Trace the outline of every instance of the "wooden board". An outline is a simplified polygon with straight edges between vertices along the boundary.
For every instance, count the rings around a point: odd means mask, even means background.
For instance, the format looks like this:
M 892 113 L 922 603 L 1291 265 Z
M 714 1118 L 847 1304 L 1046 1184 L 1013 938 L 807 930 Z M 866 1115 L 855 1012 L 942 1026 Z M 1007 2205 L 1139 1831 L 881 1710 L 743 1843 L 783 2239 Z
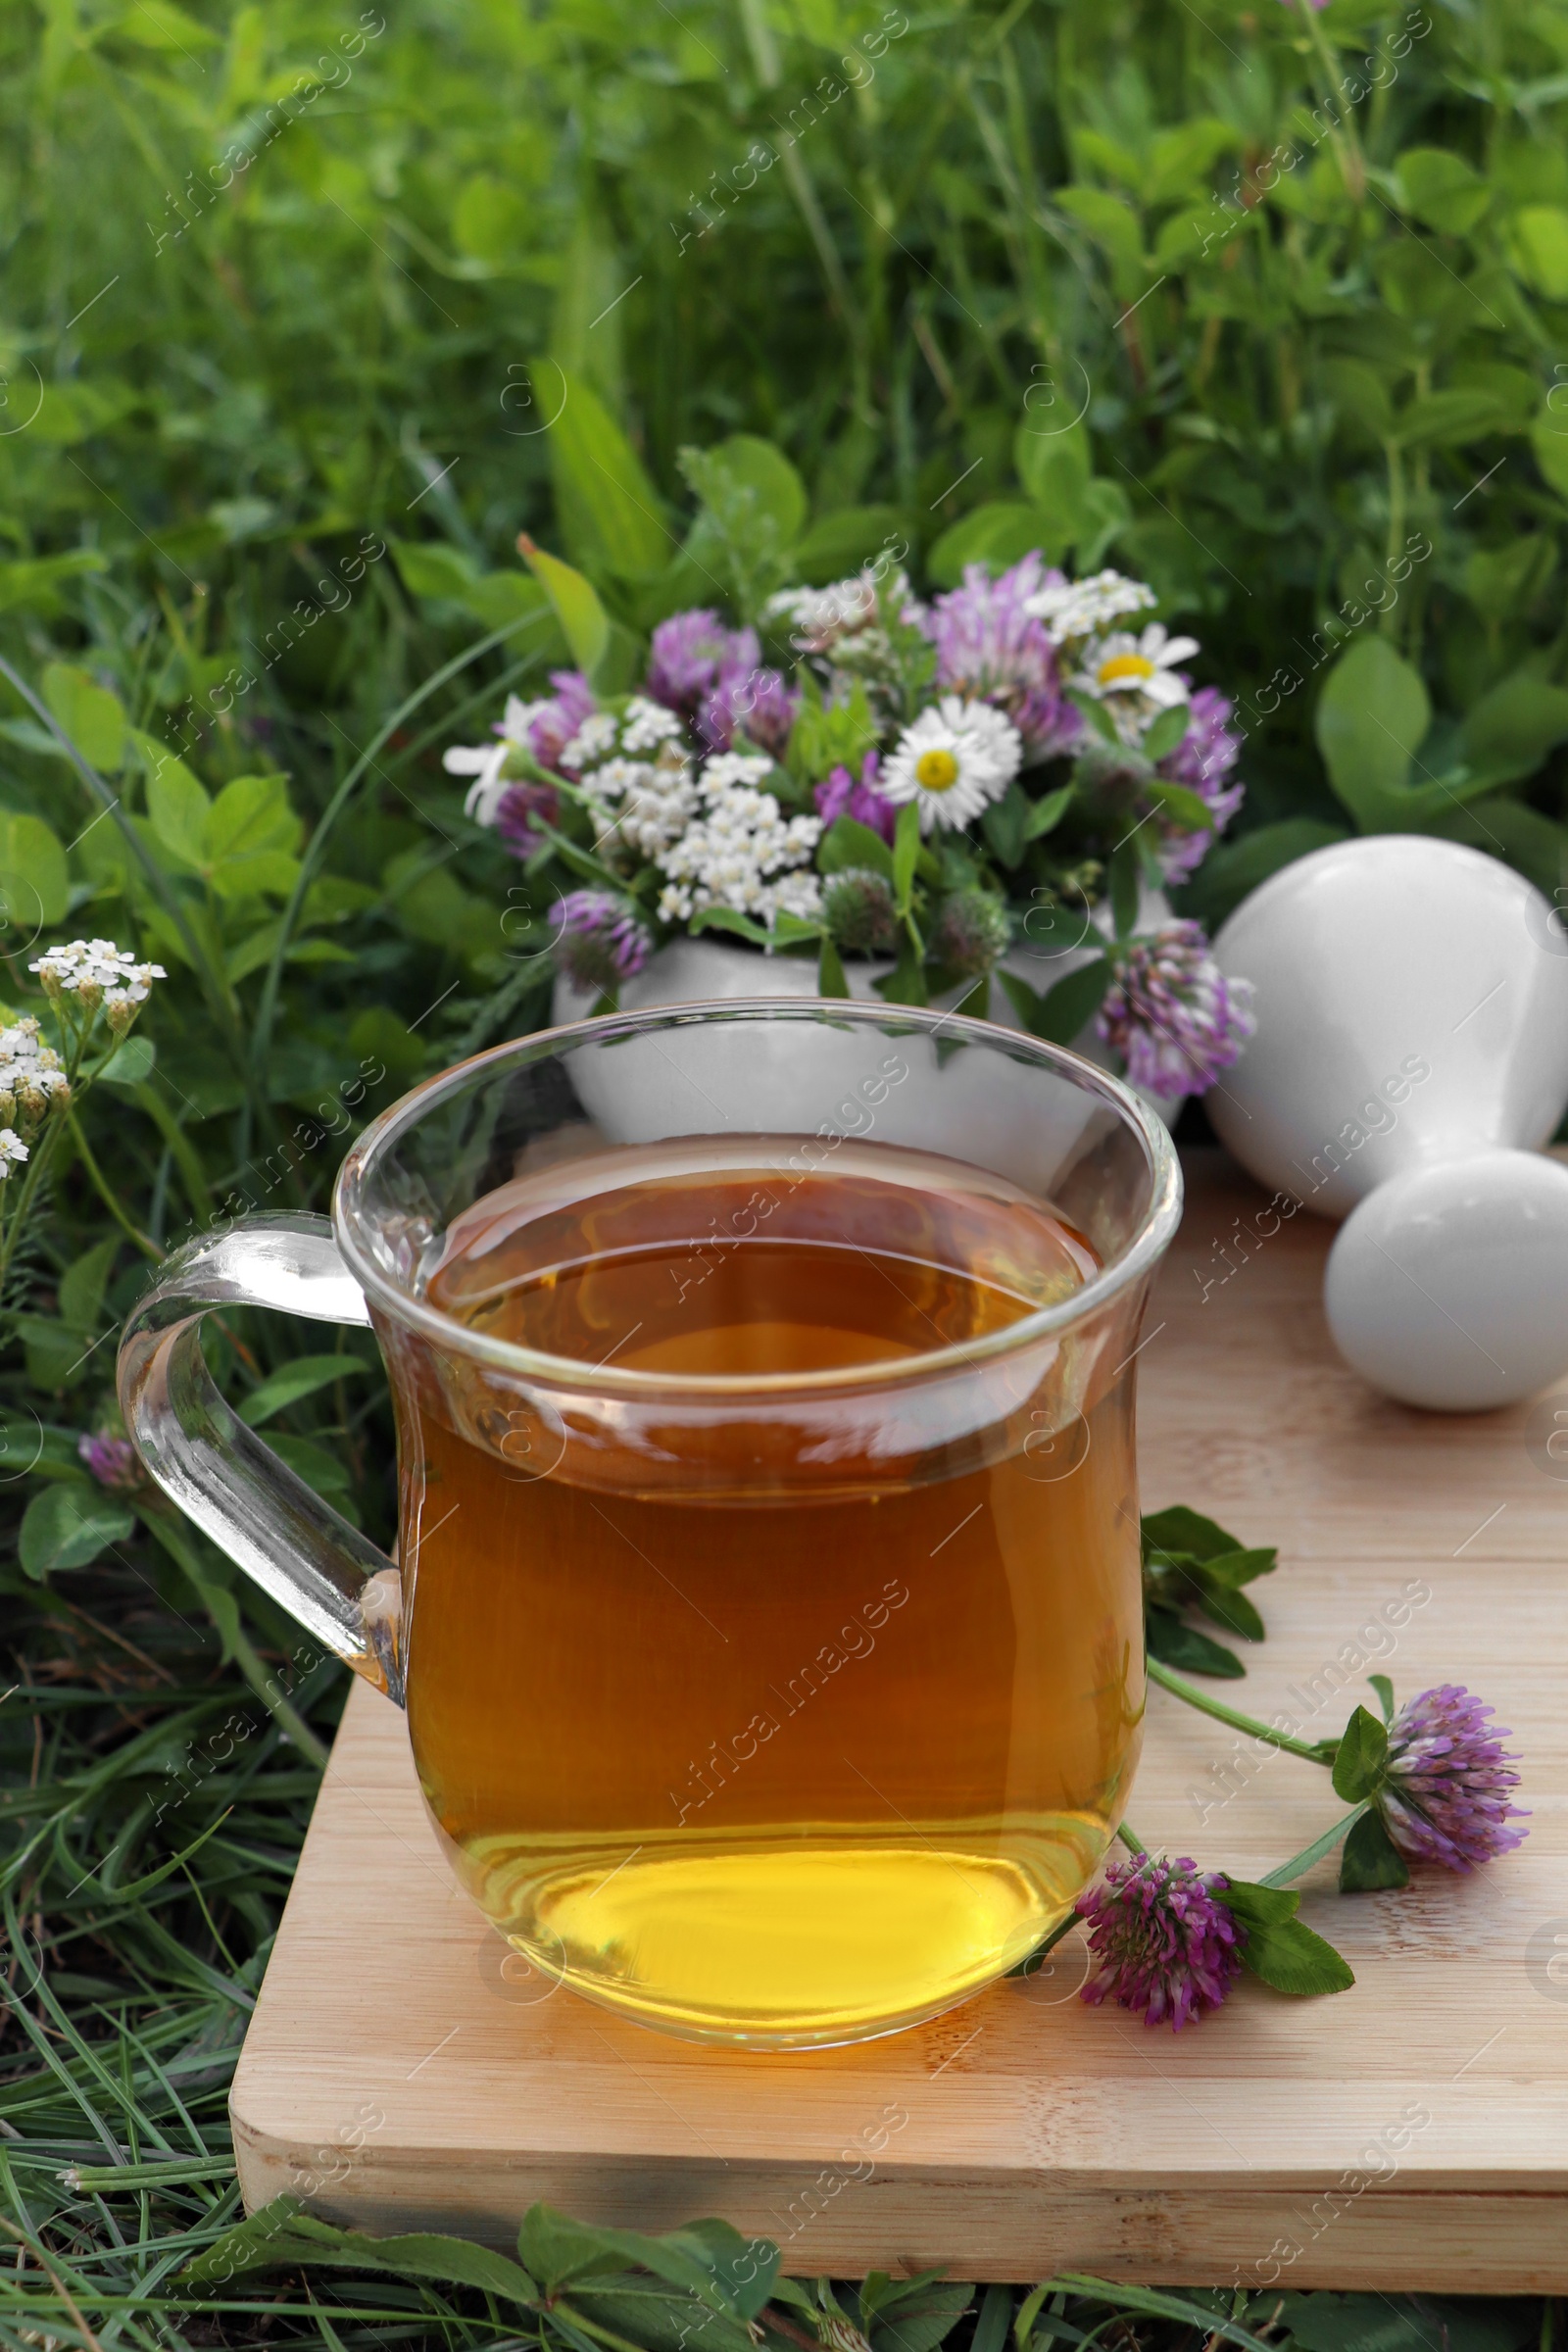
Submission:
M 1243 1685 L 1217 1686 L 1265 1716 L 1288 1704 L 1325 1735 L 1341 1728 L 1369 1666 L 1392 1673 L 1401 1694 L 1461 1679 L 1494 1702 L 1523 1753 L 1532 1832 L 1522 1851 L 1468 1879 L 1427 1870 L 1407 1892 L 1341 1899 L 1321 1867 L 1302 1907 L 1349 1956 L 1358 1984 L 1336 1999 L 1291 2003 L 1245 1980 L 1223 2013 L 1178 2037 L 1076 2001 L 1081 1940 L 1068 1938 L 1050 1979 L 1006 1983 L 928 2028 L 854 2049 L 767 2058 L 689 2047 L 639 2030 L 531 1977 L 453 1886 L 421 1809 L 400 1715 L 363 1684 L 353 1691 L 231 2096 L 246 2203 L 302 2187 L 321 2215 L 377 2230 L 437 2227 L 508 2244 L 531 2200 L 648 2230 L 712 2212 L 781 2241 L 795 2275 L 947 2265 L 957 2278 L 1025 2281 L 1067 2268 L 1134 2280 L 1520 2292 L 1568 2290 L 1568 1720 L 1563 1703 L 1568 1467 L 1545 1452 L 1554 1402 L 1470 1418 L 1427 1417 L 1373 1397 L 1331 1352 L 1318 1296 L 1330 1229 L 1303 1213 L 1282 1224 L 1216 1153 L 1189 1163 L 1189 1212 L 1162 1274 L 1142 1357 L 1141 1456 L 1145 1507 L 1184 1500 L 1214 1512 L 1247 1542 L 1281 1545 L 1281 1571 L 1257 1591 L 1270 1631 Z M 1156 1690 L 1131 1815 L 1146 1841 L 1255 1878 L 1328 1825 L 1338 1804 L 1317 1768 L 1248 1746 Z

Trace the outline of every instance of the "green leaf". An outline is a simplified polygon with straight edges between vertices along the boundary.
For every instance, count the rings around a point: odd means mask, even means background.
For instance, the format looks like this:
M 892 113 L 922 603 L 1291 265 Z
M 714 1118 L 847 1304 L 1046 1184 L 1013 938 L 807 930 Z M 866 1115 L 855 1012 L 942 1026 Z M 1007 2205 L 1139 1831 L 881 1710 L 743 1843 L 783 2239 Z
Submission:
M 1568 692 L 1529 673 L 1516 672 L 1484 695 L 1468 711 L 1461 725 L 1461 742 L 1466 764 L 1497 783 L 1533 776 L 1555 746 L 1568 738 Z
M 1056 189 L 1055 202 L 1083 224 L 1110 259 L 1113 284 L 1122 292 L 1141 291 L 1143 269 L 1142 239 L 1137 217 L 1126 203 L 1105 190 L 1079 185 Z
M 610 635 L 610 622 L 592 585 L 580 572 L 539 548 L 523 533 L 517 543 L 525 561 L 549 597 L 577 666 L 592 680 L 606 652 Z
M 1543 477 L 1563 499 L 1568 499 L 1568 415 L 1559 415 L 1546 406 L 1540 413 L 1531 428 L 1532 447 Z M 1554 390 L 1562 390 L 1560 383 Z
M 700 910 L 693 918 L 689 927 L 694 934 L 713 928 L 731 932 L 762 948 L 774 944 L 773 932 L 737 910 L 726 906 L 710 906 Z
M 1411 760 L 1428 731 L 1432 709 L 1420 674 L 1379 635 L 1362 637 L 1341 657 L 1323 684 L 1314 728 L 1334 791 L 1364 830 L 1406 829 L 1413 819 L 1399 808 L 1406 796 Z
M 550 2298 L 574 2281 L 635 2266 L 693 2295 L 707 2308 L 732 2318 L 746 2318 L 765 2303 L 772 2279 L 769 2274 L 759 2295 L 757 2273 L 768 2270 L 765 2260 L 759 2260 L 759 2245 L 720 2220 L 703 2220 L 660 2236 L 581 2223 L 544 2204 L 533 2205 L 518 2230 L 518 2255 Z M 776 2270 L 777 2249 L 768 2248 Z
M 147 808 L 152 827 L 163 849 L 185 871 L 200 872 L 205 860 L 208 819 L 213 806 L 204 788 L 179 759 L 148 737 L 138 736 L 136 740 L 147 765 Z
M 650 579 L 667 564 L 674 543 L 663 522 L 660 494 L 618 424 L 585 379 L 563 372 L 562 403 L 549 430 L 551 456 L 563 524 L 579 560 L 626 579 Z
M 896 824 L 893 851 L 893 884 L 896 903 L 901 916 L 907 909 L 920 849 L 920 819 L 917 805 L 911 801 L 901 808 Z
M 1505 414 L 1492 395 L 1484 390 L 1456 388 L 1432 393 L 1411 402 L 1397 416 L 1395 434 L 1406 448 L 1460 446 L 1499 429 Z
M 1394 430 L 1394 412 L 1389 390 L 1382 377 L 1367 363 L 1349 359 L 1334 359 L 1327 362 L 1322 369 L 1324 386 L 1341 416 L 1356 435 L 1380 443 L 1390 438 Z
M 1539 2339 L 1537 2312 L 1522 2298 L 1485 2302 L 1420 2295 L 1420 2299 L 1377 2293 L 1339 2293 L 1321 2290 L 1308 2293 L 1270 2294 L 1270 2306 L 1287 2337 L 1303 2352 L 1515 2352 Z
M 1200 1674 L 1219 1679 L 1241 1679 L 1247 1671 L 1236 1654 L 1164 1607 L 1150 1607 L 1146 1612 L 1146 1637 L 1149 1652 L 1160 1662 L 1178 1671 Z
M 274 2199 L 226 2233 L 177 2274 L 182 2282 L 195 2286 L 220 2286 L 244 2271 L 268 2267 L 327 2267 L 423 2279 L 473 2288 L 499 2297 L 503 2302 L 532 2307 L 537 2301 L 534 2281 L 510 2259 L 467 2240 L 425 2232 L 378 2239 L 359 2231 L 340 2230 L 306 2213 L 299 2198 L 287 2194 Z
M 933 582 L 941 588 L 956 587 L 967 564 L 984 564 L 995 573 L 1008 567 L 1041 544 L 1044 535 L 1041 514 L 1034 507 L 1015 501 L 994 501 L 977 506 L 943 532 L 928 551 L 925 569 Z
M 1539 204 L 1524 207 L 1514 215 L 1506 229 L 1505 246 L 1512 270 L 1530 289 L 1552 303 L 1568 302 L 1568 211 L 1557 205 Z
M 806 490 L 794 466 L 772 442 L 748 433 L 736 433 L 703 451 L 705 479 L 710 484 L 719 470 L 726 477 L 730 499 L 744 499 L 753 517 L 767 529 L 781 550 L 792 549 L 804 529 L 808 507 Z
M 1120 942 L 1132 936 L 1136 926 L 1141 904 L 1141 883 L 1142 871 L 1136 835 L 1133 840 L 1124 840 L 1113 850 L 1109 862 L 1109 896 L 1116 939 Z
M 1010 781 L 1003 798 L 987 807 L 981 817 L 981 828 L 987 843 L 1003 866 L 1010 868 L 1016 865 L 1025 846 L 1027 837 L 1025 829 L 1032 806 L 1015 777 Z
M 1342 1851 L 1339 1886 L 1342 1892 L 1380 1890 L 1402 1887 L 1410 1882 L 1408 1868 L 1393 1842 L 1380 1813 L 1374 1807 L 1352 1825 Z
M 1299 1889 L 1280 1887 L 1229 1879 L 1223 1900 L 1239 1921 L 1250 1930 L 1278 1925 L 1295 1918 L 1300 1900 Z
M 1298 858 L 1347 838 L 1346 829 L 1311 817 L 1285 819 L 1211 847 L 1195 879 L 1182 890 L 1179 906 L 1201 920 L 1211 935 L 1225 919 L 1261 883 Z
M 1156 1551 L 1185 1555 L 1202 1561 L 1241 1551 L 1239 1540 L 1210 1519 L 1181 1504 L 1142 1516 L 1141 1533 L 1146 1557 Z
M 891 885 L 895 878 L 893 852 L 881 835 L 858 820 L 840 815 L 822 839 L 817 854 L 818 870 L 825 875 L 849 868 L 867 868 L 884 876 Z
M 1442 148 L 1418 147 L 1405 150 L 1398 158 L 1396 169 L 1401 208 L 1438 230 L 1462 235 L 1475 225 L 1491 203 L 1491 188 L 1462 156 Z
M 66 915 L 70 901 L 70 880 L 66 852 L 52 829 L 42 819 L 27 812 L 0 812 L 0 941 L 7 930 L 15 930 L 24 941 L 40 926 L 58 924 Z
M 793 547 L 792 567 L 800 580 L 808 585 L 828 585 L 885 553 L 897 564 L 906 560 L 918 524 L 906 510 L 891 504 L 842 508 L 817 517 Z
M 1353 1973 L 1339 1952 L 1326 1940 L 1294 1917 L 1250 1918 L 1245 1907 L 1248 1895 L 1273 1893 L 1280 1890 L 1248 1887 L 1233 1882 L 1218 1897 L 1246 1925 L 1247 1935 L 1239 1955 L 1245 1967 L 1275 1990 L 1298 1997 L 1328 1995 L 1348 1989 L 1355 1983 Z
M 1054 381 L 1030 386 L 1024 397 L 1025 415 L 1013 433 L 1013 461 L 1019 478 L 1035 507 L 1076 514 L 1094 468 L 1089 432 L 1084 422 L 1068 423 L 1071 412 L 1062 389 Z
M 16 1329 L 25 1348 L 28 1381 L 36 1388 L 56 1395 L 80 1384 L 91 1364 L 92 1339 L 60 1318 L 23 1313 L 16 1316 Z
M 296 1359 L 266 1378 L 239 1405 L 239 1417 L 251 1428 L 261 1427 L 280 1411 L 340 1379 L 362 1376 L 373 1369 L 365 1359 L 344 1352 L 308 1356 Z
M 1025 1027 L 1034 1035 L 1058 1045 L 1071 1045 L 1098 1009 L 1110 983 L 1112 968 L 1108 957 L 1098 956 L 1059 979 L 1049 992 L 1036 992 L 1025 980 L 1002 970 L 997 973 Z
M 117 1230 L 93 1246 L 73 1263 L 59 1283 L 58 1296 L 61 1318 L 74 1329 L 91 1337 L 100 1318 L 105 1288 L 121 1245 L 121 1236 Z
M 213 887 L 223 897 L 237 898 L 270 892 L 281 896 L 291 890 L 298 873 L 297 852 L 303 833 L 303 821 L 289 806 L 286 781 L 280 773 L 238 776 L 223 786 L 208 811 L 205 828 L 205 860 Z
M 146 1083 L 156 1062 L 156 1047 L 153 1040 L 144 1036 L 132 1036 L 123 1040 L 97 1071 L 95 1082 L 130 1089 Z
M 818 992 L 822 997 L 843 1000 L 849 999 L 851 993 L 841 956 L 837 948 L 829 936 L 825 932 L 821 936 L 818 958 Z
M 476 578 L 476 565 L 466 554 L 442 542 L 408 542 L 393 538 L 390 543 L 399 575 L 410 593 L 423 600 L 447 600 L 466 603 Z
M 86 670 L 60 662 L 46 665 L 40 681 L 43 699 L 57 721 L 87 764 L 105 775 L 114 775 L 123 763 L 127 747 L 125 714 L 117 695 L 95 681 Z
M 1185 739 L 1191 723 L 1191 707 L 1183 702 L 1159 713 L 1144 737 L 1140 747 L 1142 757 L 1153 763 L 1176 750 Z M 1211 821 L 1211 813 L 1203 804 L 1205 820 Z
M 80 549 L 51 557 L 0 562 L 0 612 L 31 608 L 45 614 L 55 614 L 63 609 L 57 591 L 62 582 L 87 574 L 100 573 L 108 569 L 108 558 L 99 550 Z
M 1182 828 L 1197 831 L 1212 829 L 1214 814 L 1199 793 L 1188 787 L 1157 777 L 1148 779 L 1144 788 L 1148 798 Z
M 1234 1589 L 1274 1571 L 1278 1563 L 1278 1547 L 1249 1547 L 1211 1556 L 1200 1565 L 1203 1576 Z
M 1394 1688 L 1390 1678 L 1382 1674 L 1370 1674 L 1367 1680 L 1378 1695 L 1385 1723 L 1392 1724 L 1395 1711 Z
M 973 2285 L 934 2278 L 910 2282 L 906 2292 L 886 2297 L 876 2316 L 869 2334 L 871 2352 L 935 2352 L 971 2306 L 974 2290 Z
M 1245 1640 L 1255 1642 L 1265 1639 L 1266 1628 L 1257 1609 L 1246 1595 L 1219 1581 L 1210 1582 L 1210 1571 L 1199 1568 L 1194 1574 L 1198 1605 L 1215 1624 Z
M 87 1566 L 111 1544 L 122 1542 L 133 1533 L 135 1522 L 130 1512 L 102 1491 L 81 1481 L 50 1485 L 31 1498 L 22 1521 L 19 1545 L 21 1563 L 28 1576 L 41 1583 L 51 1572 Z
M 1362 1707 L 1355 1708 L 1339 1742 L 1332 1770 L 1332 1782 L 1336 1792 L 1350 1804 L 1373 1795 L 1384 1780 L 1388 1749 L 1388 1735 L 1385 1726 Z
M 1024 827 L 1025 842 L 1041 838 L 1054 830 L 1072 803 L 1076 787 L 1069 783 L 1032 802 Z

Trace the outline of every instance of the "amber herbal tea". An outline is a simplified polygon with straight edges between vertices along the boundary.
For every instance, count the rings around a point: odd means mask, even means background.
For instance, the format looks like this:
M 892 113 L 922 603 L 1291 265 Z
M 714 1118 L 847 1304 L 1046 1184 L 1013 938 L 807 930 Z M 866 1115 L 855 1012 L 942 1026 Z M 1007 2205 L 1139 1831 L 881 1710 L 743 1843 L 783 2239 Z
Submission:
M 1099 1269 L 1082 1234 L 1006 1179 L 934 1152 L 847 1141 L 819 1170 L 804 1166 L 795 1138 L 749 1135 L 623 1147 L 520 1174 L 454 1223 L 424 1295 L 457 1325 L 564 1362 L 561 1394 L 410 1333 L 381 1334 L 398 1366 L 409 1719 L 422 1789 L 461 1877 L 495 1924 L 545 1970 L 653 2026 L 732 2042 L 823 2043 L 932 2015 L 998 1976 L 1060 1921 L 1103 1852 L 1137 1756 L 1144 1687 L 1131 1369 L 1074 1356 L 1071 1334 L 1004 1365 L 988 1340 L 1078 1291 Z M 626 1393 L 589 1414 L 570 1394 L 566 1366 L 612 1367 Z

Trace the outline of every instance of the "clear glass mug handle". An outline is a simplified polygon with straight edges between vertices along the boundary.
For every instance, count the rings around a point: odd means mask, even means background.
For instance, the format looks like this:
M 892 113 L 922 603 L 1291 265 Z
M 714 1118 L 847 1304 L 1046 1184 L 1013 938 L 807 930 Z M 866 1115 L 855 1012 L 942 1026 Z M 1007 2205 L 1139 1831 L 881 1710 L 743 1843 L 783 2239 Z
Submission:
M 118 1387 L 127 1433 L 150 1476 L 192 1521 L 314 1637 L 398 1703 L 403 1704 L 401 1578 L 394 1563 L 291 1471 L 232 1411 L 214 1385 L 201 1352 L 200 1326 L 207 1311 L 226 1305 L 258 1305 L 327 1322 L 368 1326 L 370 1319 L 361 1290 L 342 1262 L 327 1217 L 305 1214 L 258 1215 L 187 1245 L 172 1258 L 125 1325 L 118 1357 Z

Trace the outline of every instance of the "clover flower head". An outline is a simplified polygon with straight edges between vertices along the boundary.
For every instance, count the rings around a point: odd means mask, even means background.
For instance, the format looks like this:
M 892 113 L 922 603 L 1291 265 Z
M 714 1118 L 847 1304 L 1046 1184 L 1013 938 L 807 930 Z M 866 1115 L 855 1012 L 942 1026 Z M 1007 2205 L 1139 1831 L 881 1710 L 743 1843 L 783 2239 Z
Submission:
M 988 705 L 952 693 L 920 713 L 903 734 L 888 760 L 879 785 L 884 796 L 898 804 L 917 804 L 922 833 L 938 828 L 961 829 L 1004 795 L 1022 762 L 1023 741 L 1010 720 Z
M 898 807 L 879 787 L 880 754 L 873 748 L 864 756 L 858 782 L 848 767 L 840 763 L 831 768 L 827 777 L 813 788 L 813 799 L 825 828 L 830 828 L 840 815 L 846 815 L 867 826 L 891 845 L 895 835 Z
M 965 567 L 960 587 L 936 597 L 921 625 L 937 648 L 936 686 L 991 702 L 1007 713 L 1034 757 L 1041 760 L 1065 749 L 1080 733 L 1083 720 L 1064 697 L 1055 647 L 1031 602 L 1045 589 L 1066 588 L 1061 572 L 1045 568 L 1038 551 L 994 578 L 981 563 Z
M 716 612 L 709 609 L 695 609 L 674 614 L 659 624 L 652 633 L 644 693 L 662 705 L 692 718 L 703 699 L 712 691 L 722 674 L 756 666 L 760 659 L 760 643 L 752 630 L 730 631 Z
M 554 954 L 558 967 L 579 992 L 610 993 L 644 967 L 653 945 L 652 934 L 634 905 L 604 890 L 586 889 L 570 893 L 556 903 L 554 913 L 560 926 Z
M 955 891 L 944 902 L 932 935 L 932 952 L 937 960 L 964 978 L 977 979 L 991 972 L 1005 952 L 1011 936 L 1006 909 L 994 894 L 973 886 Z
M 1043 622 L 1049 639 L 1055 648 L 1069 648 L 1102 632 L 1116 620 L 1154 607 L 1158 601 L 1152 587 L 1107 568 L 1086 579 L 1072 583 L 1052 575 L 1027 599 L 1026 612 Z
M 1234 1063 L 1255 1027 L 1250 983 L 1225 977 L 1212 957 L 1200 924 L 1184 920 L 1112 949 L 1112 979 L 1097 1017 L 1097 1033 L 1123 1055 L 1129 1082 L 1169 1101 L 1205 1091 L 1222 1069 Z
M 1081 1999 L 1095 2006 L 1110 1997 L 1154 2028 L 1168 2020 L 1174 2033 L 1223 2002 L 1242 1967 L 1240 1948 L 1246 1934 L 1219 1897 L 1230 1884 L 1221 1873 L 1200 1873 L 1191 1859 L 1145 1856 L 1110 1861 L 1100 1883 L 1079 1896 L 1074 1909 L 1089 1925 L 1088 1942 L 1098 1970 L 1082 1989 Z
M 1187 733 L 1174 751 L 1156 762 L 1156 773 L 1199 794 L 1211 811 L 1212 827 L 1191 832 L 1163 826 L 1158 857 L 1167 882 L 1175 885 L 1189 878 L 1243 803 L 1246 787 L 1240 782 L 1226 782 L 1240 753 L 1244 736 L 1230 727 L 1234 705 L 1215 687 L 1200 687 L 1191 696 Z
M 1434 1861 L 1460 1874 L 1520 1844 L 1527 1833 L 1509 1825 L 1527 1817 L 1509 1796 L 1521 1778 L 1501 1742 L 1512 1735 L 1490 1724 L 1494 1712 L 1463 1686 L 1444 1685 L 1423 1692 L 1402 1707 L 1390 1730 L 1386 1780 L 1377 1798 L 1391 1839 L 1409 1860 Z
M 843 956 L 863 956 L 892 952 L 897 944 L 897 921 L 893 892 L 885 877 L 868 868 L 845 867 L 825 879 L 821 887 L 821 910 L 831 941 Z
M 107 1431 L 80 1435 L 77 1446 L 78 1454 L 97 1483 L 111 1491 L 129 1492 L 147 1484 L 135 1447 L 123 1437 Z
M 122 1035 L 150 994 L 152 981 L 168 977 L 163 966 L 140 961 L 110 940 L 75 941 L 50 950 L 27 967 L 39 976 L 45 994 L 53 1004 L 70 1005 L 90 1014 L 108 1003 L 112 1026 Z

